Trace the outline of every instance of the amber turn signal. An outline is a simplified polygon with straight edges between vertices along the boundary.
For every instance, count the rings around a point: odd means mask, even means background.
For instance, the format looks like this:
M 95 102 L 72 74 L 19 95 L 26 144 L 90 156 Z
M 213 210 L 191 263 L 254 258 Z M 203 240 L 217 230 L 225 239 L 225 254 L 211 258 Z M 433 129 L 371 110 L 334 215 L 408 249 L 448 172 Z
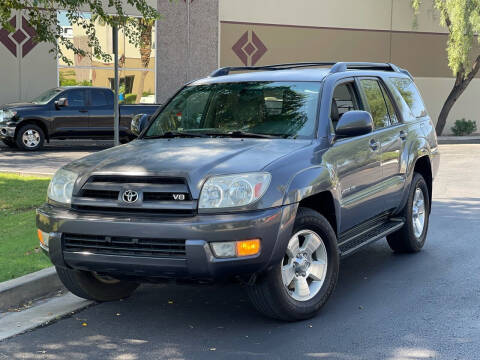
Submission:
M 236 252 L 237 256 L 241 257 L 242 256 L 250 256 L 258 254 L 260 251 L 260 239 L 251 239 L 249 240 L 237 241 L 236 244 Z
M 37 229 L 37 232 L 40 243 L 44 245 L 45 247 L 46 245 L 43 238 L 42 231 L 39 229 Z

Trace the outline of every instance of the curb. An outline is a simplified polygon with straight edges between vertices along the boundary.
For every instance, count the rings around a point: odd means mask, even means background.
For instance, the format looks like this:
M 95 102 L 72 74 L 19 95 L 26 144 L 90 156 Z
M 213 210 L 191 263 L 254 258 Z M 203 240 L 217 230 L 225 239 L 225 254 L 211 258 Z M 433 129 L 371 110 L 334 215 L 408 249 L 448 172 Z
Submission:
M 439 136 L 438 139 L 438 143 L 441 144 L 480 144 L 480 136 Z
M 18 312 L 0 313 L 0 320 L 2 324 L 0 328 L 0 342 L 11 337 L 50 323 L 57 321 L 63 317 L 68 316 L 85 308 L 95 303 L 94 302 L 80 298 L 70 293 L 67 293 L 60 296 L 55 296 L 45 301 L 41 301 L 34 306 L 25 310 Z M 0 356 L 3 360 L 2 354 L 0 352 Z
M 50 267 L 45 269 L 14 279 L 0 283 L 0 311 L 6 311 L 10 308 L 14 307 L 31 300 L 39 299 L 64 288 L 57 275 L 54 267 Z
M 0 173 L 12 174 L 22 176 L 44 177 L 52 178 L 54 174 L 54 172 L 38 172 L 24 171 L 12 170 L 0 168 Z

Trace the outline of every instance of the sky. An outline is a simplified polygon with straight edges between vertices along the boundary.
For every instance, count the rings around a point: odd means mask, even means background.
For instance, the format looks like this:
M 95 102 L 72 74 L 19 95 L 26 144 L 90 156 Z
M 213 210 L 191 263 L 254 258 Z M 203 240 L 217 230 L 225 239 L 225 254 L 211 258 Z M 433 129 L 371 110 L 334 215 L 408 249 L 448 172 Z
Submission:
M 69 21 L 66 16 L 66 11 L 58 11 L 58 13 L 57 18 L 60 25 L 61 26 L 69 26 L 71 25 Z M 89 19 L 91 16 L 91 14 L 89 13 L 83 13 L 82 16 Z

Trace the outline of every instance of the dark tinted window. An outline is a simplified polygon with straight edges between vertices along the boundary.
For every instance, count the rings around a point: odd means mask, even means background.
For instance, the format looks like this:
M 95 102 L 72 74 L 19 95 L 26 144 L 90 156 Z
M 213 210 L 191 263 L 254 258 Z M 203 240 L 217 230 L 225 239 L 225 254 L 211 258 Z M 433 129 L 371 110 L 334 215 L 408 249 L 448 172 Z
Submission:
M 389 116 L 383 95 L 379 84 L 377 80 L 371 79 L 361 79 L 360 82 L 366 97 L 368 108 L 369 109 L 365 109 L 370 112 L 373 118 L 374 126 L 377 129 L 387 127 L 390 125 Z
M 85 91 L 82 89 L 73 89 L 66 92 L 65 96 L 68 100 L 68 106 L 84 106 L 85 104 Z
M 392 85 L 396 88 L 401 95 L 403 99 L 409 107 L 415 117 L 422 117 L 427 115 L 427 113 L 422 99 L 414 83 L 411 79 L 403 78 L 390 78 L 389 80 Z
M 107 94 L 105 90 L 97 89 L 91 89 L 90 92 L 91 93 L 90 100 L 91 106 L 104 106 L 108 105 Z
M 391 100 L 385 88 L 382 85 L 382 89 L 384 97 L 387 107 L 390 118 L 390 123 L 393 125 L 398 123 L 399 121 L 395 111 L 395 109 Z
M 343 114 L 349 111 L 354 110 L 359 110 L 358 103 L 356 92 L 353 83 L 342 83 L 335 88 L 332 100 L 331 109 L 331 117 L 333 129 L 335 129 L 339 120 Z

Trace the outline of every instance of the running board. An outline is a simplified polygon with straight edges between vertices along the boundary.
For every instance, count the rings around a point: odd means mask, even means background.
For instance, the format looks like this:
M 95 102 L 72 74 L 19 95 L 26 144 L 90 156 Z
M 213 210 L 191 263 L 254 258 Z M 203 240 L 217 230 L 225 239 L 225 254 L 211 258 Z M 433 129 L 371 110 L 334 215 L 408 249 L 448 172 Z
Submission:
M 338 247 L 340 252 L 340 256 L 343 257 L 350 255 L 364 246 L 382 238 L 400 229 L 405 223 L 404 219 L 400 218 L 392 218 L 382 222 L 378 223 L 371 227 L 362 231 L 357 232 L 355 231 L 348 231 L 348 239 L 344 236 L 339 237 L 340 241 Z

